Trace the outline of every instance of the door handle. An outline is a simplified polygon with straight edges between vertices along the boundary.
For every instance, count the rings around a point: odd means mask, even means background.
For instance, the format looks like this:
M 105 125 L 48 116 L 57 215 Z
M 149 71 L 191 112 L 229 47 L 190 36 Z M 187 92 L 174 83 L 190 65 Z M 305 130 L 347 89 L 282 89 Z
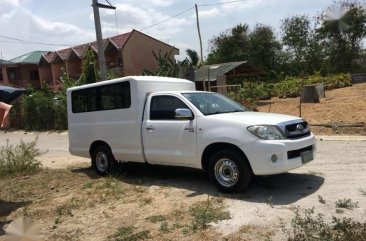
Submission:
M 150 131 L 154 131 L 155 130 L 152 126 L 148 126 L 147 128 L 146 126 L 146 130 Z

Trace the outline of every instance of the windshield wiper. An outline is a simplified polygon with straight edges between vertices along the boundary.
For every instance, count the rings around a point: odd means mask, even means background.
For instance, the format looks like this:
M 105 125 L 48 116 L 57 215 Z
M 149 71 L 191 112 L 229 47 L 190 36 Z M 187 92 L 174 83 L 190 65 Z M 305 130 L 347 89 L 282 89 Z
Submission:
M 205 114 L 208 115 L 212 115 L 219 114 L 230 113 L 239 112 L 243 112 L 246 110 L 242 110 L 236 109 L 237 110 L 225 111 L 218 111 L 210 113 Z

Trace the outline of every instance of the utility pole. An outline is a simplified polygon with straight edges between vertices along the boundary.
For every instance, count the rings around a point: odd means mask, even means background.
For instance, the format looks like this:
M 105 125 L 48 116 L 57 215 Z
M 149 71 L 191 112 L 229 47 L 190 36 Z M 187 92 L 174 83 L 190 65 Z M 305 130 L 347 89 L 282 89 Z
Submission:
M 201 75 L 203 83 L 203 89 L 206 90 L 205 80 L 203 76 L 204 71 L 203 68 L 204 64 L 203 63 L 203 55 L 202 42 L 199 23 L 198 9 L 197 4 L 195 4 L 196 16 L 197 28 L 199 37 L 200 45 L 201 64 Z
M 95 26 L 97 43 L 98 49 L 98 62 L 100 73 L 100 80 L 102 81 L 107 79 L 107 73 L 105 59 L 103 46 L 103 42 L 100 18 L 99 9 L 99 8 L 116 9 L 115 7 L 111 5 L 108 1 L 109 5 L 106 5 L 98 3 L 98 0 L 92 0 L 92 5 L 93 9 Z

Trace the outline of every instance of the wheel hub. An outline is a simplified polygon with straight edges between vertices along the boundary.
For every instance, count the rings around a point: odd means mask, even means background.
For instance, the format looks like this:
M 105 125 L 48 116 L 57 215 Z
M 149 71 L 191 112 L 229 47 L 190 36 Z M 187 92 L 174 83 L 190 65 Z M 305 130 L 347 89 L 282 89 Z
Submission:
M 239 171 L 237 166 L 234 161 L 231 160 L 226 158 L 222 158 L 217 161 L 215 165 L 215 175 L 216 179 L 221 185 L 226 187 L 230 187 L 234 186 L 237 182 L 239 178 Z
M 104 172 L 108 169 L 108 159 L 107 155 L 103 152 L 98 152 L 96 156 L 96 165 L 99 171 Z

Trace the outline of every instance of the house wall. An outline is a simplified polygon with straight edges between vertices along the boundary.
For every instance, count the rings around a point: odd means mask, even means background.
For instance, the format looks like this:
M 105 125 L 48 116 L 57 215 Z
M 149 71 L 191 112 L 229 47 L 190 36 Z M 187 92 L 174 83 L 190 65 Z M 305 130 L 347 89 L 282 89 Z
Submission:
M 34 87 L 38 88 L 42 85 L 41 84 L 39 77 L 38 66 L 34 64 L 28 64 L 26 65 L 19 65 L 20 73 L 20 79 L 22 82 L 22 87 L 26 87 L 28 84 Z M 31 78 L 31 71 L 34 71 L 38 73 L 38 78 L 37 78 L 33 80 Z
M 9 81 L 7 73 L 7 69 L 4 65 L 1 69 L 2 69 L 2 80 L 5 84 L 9 83 Z
M 66 66 L 67 74 L 71 77 L 75 79 L 78 79 L 80 77 L 82 70 L 82 60 L 78 59 L 77 60 L 73 60 L 66 62 Z
M 124 71 L 126 76 L 131 75 L 141 75 L 143 72 L 143 70 L 148 70 L 153 71 L 158 69 L 158 66 L 154 57 L 152 51 L 154 51 L 158 54 L 160 49 L 163 54 L 172 50 L 170 46 L 152 38 L 138 32 L 134 31 L 131 35 L 129 39 L 123 48 L 122 57 L 123 55 Z M 174 55 L 179 54 L 179 50 L 173 49 L 170 57 L 174 60 Z
M 55 81 L 59 81 L 60 79 L 60 77 L 62 73 L 61 68 L 65 69 L 65 65 L 63 64 L 58 64 L 55 63 L 51 64 L 52 75 L 52 79 Z
M 39 72 L 39 78 L 41 82 L 45 81 L 48 85 L 52 85 L 53 83 L 53 78 L 52 74 L 51 65 L 47 66 L 43 66 L 38 68 Z

